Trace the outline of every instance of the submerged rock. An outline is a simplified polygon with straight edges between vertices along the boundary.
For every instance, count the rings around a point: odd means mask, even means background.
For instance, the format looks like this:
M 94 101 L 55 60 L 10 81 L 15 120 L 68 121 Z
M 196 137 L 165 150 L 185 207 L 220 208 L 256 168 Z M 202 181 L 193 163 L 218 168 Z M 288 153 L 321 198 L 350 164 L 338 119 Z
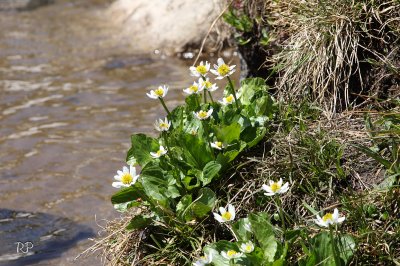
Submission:
M 22 11 L 23 10 L 30 10 L 46 5 L 53 3 L 54 3 L 54 0 L 1 0 L 0 3 L 0 10 L 18 10 Z
M 9 266 L 18 265 L 26 265 L 53 258 L 60 256 L 63 252 L 74 246 L 79 241 L 95 235 L 89 227 L 78 224 L 64 217 L 59 217 L 43 213 L 35 213 L 23 212 L 6 209 L 0 209 L 0 265 L 5 265 Z
M 146 0 L 118 0 L 110 6 L 108 13 L 109 19 L 119 30 L 118 34 L 122 34 L 123 38 L 127 38 L 132 40 L 133 46 L 137 49 L 150 51 L 158 49 L 174 53 L 182 52 L 188 46 L 193 45 L 199 47 L 201 42 L 209 29 L 214 19 L 218 16 L 221 11 L 221 2 L 212 0 L 203 1 L 193 0 L 172 0 L 168 1 L 162 0 L 154 0 L 150 1 Z

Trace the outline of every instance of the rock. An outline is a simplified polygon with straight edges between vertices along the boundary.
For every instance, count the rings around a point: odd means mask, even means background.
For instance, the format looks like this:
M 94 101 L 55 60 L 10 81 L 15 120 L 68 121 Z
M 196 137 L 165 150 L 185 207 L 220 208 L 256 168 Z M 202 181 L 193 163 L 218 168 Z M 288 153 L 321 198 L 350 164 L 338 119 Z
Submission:
M 94 236 L 93 230 L 86 226 L 77 224 L 69 219 L 63 217 L 59 217 L 43 213 L 35 213 L 23 212 L 6 209 L 0 209 L 0 265 L 14 266 L 19 265 L 28 265 L 60 256 L 64 251 L 73 246 L 79 241 Z
M 54 3 L 54 0 L 1 0 L 0 3 L 0 10 L 20 10 L 18 11 L 26 10 L 30 10 L 46 5 L 53 3 Z
M 127 38 L 131 39 L 135 49 L 147 51 L 152 51 L 158 49 L 169 52 L 176 53 L 184 51 L 188 45 L 194 45 L 200 47 L 200 44 L 210 27 L 212 23 L 221 11 L 221 3 L 224 1 L 210 0 L 203 1 L 193 0 L 150 0 L 116 0 L 110 7 L 107 13 L 108 18 L 117 28 L 116 32 L 119 32 L 123 38 Z

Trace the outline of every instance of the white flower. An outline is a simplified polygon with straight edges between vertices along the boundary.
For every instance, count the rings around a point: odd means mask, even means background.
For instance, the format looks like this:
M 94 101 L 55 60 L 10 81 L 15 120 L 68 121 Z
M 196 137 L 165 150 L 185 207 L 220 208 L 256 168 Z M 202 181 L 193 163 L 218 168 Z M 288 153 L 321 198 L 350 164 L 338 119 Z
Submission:
M 213 111 L 213 108 L 210 108 L 209 111 L 204 111 L 202 110 L 198 112 L 194 112 L 195 115 L 198 119 L 203 120 L 208 119 L 211 115 Z
M 251 225 L 249 222 L 246 222 L 246 224 L 245 222 L 243 226 L 246 231 L 251 232 L 252 232 Z
M 153 99 L 163 98 L 167 95 L 168 91 L 168 86 L 163 85 L 165 86 L 160 86 L 155 90 L 150 90 L 150 93 L 147 93 L 147 96 Z
M 210 62 L 209 64 L 206 60 L 205 65 L 204 65 L 202 60 L 199 65 L 196 67 L 192 66 L 189 68 L 191 72 L 191 76 L 199 77 L 201 76 L 205 76 L 210 69 Z
M 210 144 L 211 146 L 212 147 L 219 150 L 223 150 L 221 149 L 225 147 L 224 146 L 223 143 L 219 141 L 216 141 Z
M 235 100 L 234 96 L 231 94 L 226 97 L 223 97 L 222 101 L 218 101 L 223 105 L 228 105 L 232 104 Z
M 204 254 L 204 256 L 200 257 L 198 260 L 193 263 L 193 266 L 204 266 L 211 263 L 212 261 L 212 254 L 211 252 L 208 254 Z
M 225 77 L 229 76 L 235 72 L 235 65 L 230 66 L 226 64 L 222 58 L 219 58 L 217 61 L 217 65 L 214 64 L 214 69 L 209 70 L 213 73 L 213 74 L 217 76 L 216 79 L 222 79 Z
M 247 241 L 249 242 L 243 243 L 241 244 L 240 249 L 242 252 L 246 253 L 250 253 L 254 251 L 254 245 L 251 241 Z
M 204 88 L 204 86 L 200 83 L 193 82 L 193 83 L 194 84 L 189 87 L 183 90 L 186 93 L 190 95 L 194 94 L 198 94 L 202 92 Z
M 221 223 L 226 222 L 233 221 L 235 218 L 235 209 L 233 205 L 232 204 L 228 204 L 228 210 L 222 207 L 219 208 L 220 214 L 216 213 L 213 213 L 215 219 Z
M 170 120 L 169 122 L 166 116 L 164 120 L 164 122 L 162 119 L 158 119 L 158 121 L 156 121 L 154 125 L 156 129 L 156 130 L 161 132 L 164 131 L 168 131 L 171 125 L 171 124 Z
M 209 79 L 208 77 L 205 81 L 203 78 L 200 78 L 198 82 L 200 84 L 204 87 L 204 89 L 208 90 L 208 91 L 212 92 L 218 89 L 218 87 L 214 82 L 214 84 L 209 81 Z
M 282 184 L 283 182 L 281 178 L 278 182 L 275 182 L 271 180 L 269 181 L 269 185 L 262 185 L 262 189 L 266 191 L 265 195 L 270 196 L 272 196 L 276 194 L 282 194 L 288 191 L 289 187 L 289 183 L 287 181 L 283 186 Z
M 167 150 L 162 146 L 160 146 L 159 150 L 156 152 L 150 152 L 150 155 L 155 159 L 159 158 L 167 153 Z
M 314 220 L 316 224 L 322 227 L 329 227 L 330 224 L 337 224 L 341 223 L 345 220 L 345 216 L 341 217 L 339 217 L 339 213 L 337 208 L 335 208 L 333 214 L 331 213 L 326 213 L 322 218 L 318 215 L 317 214 L 317 219 Z
M 222 250 L 221 255 L 225 258 L 229 260 L 237 258 L 243 255 L 241 254 L 243 253 L 238 252 L 234 250 L 228 250 L 227 252 L 223 251 Z
M 124 187 L 128 187 L 136 183 L 136 182 L 139 177 L 139 175 L 136 175 L 136 169 L 131 164 L 129 170 L 128 167 L 124 166 L 122 171 L 120 170 L 117 171 L 117 175 L 114 176 L 114 179 L 118 181 L 117 182 L 113 182 L 112 185 L 113 187 L 118 188 Z

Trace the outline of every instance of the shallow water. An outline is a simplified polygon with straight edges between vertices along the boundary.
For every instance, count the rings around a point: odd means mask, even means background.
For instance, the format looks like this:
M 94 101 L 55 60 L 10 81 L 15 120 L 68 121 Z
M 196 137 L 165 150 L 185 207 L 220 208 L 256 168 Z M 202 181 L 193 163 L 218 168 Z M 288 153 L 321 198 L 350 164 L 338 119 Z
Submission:
M 113 32 L 102 15 L 109 1 L 105 0 L 58 1 L 54 4 L 31 11 L 18 12 L 12 11 L 0 11 L 0 208 L 46 213 L 58 217 L 65 217 L 77 224 L 88 226 L 95 232 L 100 230 L 96 223 L 104 224 L 103 219 L 109 219 L 118 215 L 112 208 L 109 200 L 115 189 L 111 187 L 112 179 L 116 171 L 124 165 L 124 159 L 129 146 L 129 136 L 134 132 L 152 132 L 154 119 L 164 114 L 161 106 L 144 95 L 148 88 L 166 83 L 171 87 L 166 104 L 172 107 L 183 100 L 182 89 L 193 80 L 188 74 L 188 62 L 170 58 L 166 60 L 158 55 L 139 55 L 131 52 L 135 47 L 134 41 L 113 38 Z M 46 253 L 37 265 L 100 265 L 99 258 L 74 261 L 75 257 L 91 243 L 87 239 L 62 252 L 61 257 L 46 259 Z M 15 243 L 1 243 L 8 246 Z

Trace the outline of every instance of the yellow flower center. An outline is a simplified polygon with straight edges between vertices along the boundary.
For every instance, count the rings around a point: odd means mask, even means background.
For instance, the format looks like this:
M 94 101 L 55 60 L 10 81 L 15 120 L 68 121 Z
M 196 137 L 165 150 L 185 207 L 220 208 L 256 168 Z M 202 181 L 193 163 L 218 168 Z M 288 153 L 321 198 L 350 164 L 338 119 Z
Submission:
M 162 150 L 159 150 L 156 152 L 157 156 L 161 156 L 162 154 Z
M 128 184 L 132 183 L 133 179 L 132 175 L 129 173 L 124 173 L 121 178 L 121 182 L 126 185 L 128 185 Z
M 208 89 L 212 87 L 212 83 L 209 81 L 203 81 L 203 85 L 206 86 L 204 87 Z
M 218 148 L 222 148 L 222 142 L 216 142 L 215 144 Z
M 200 111 L 198 114 L 199 118 L 206 118 L 208 114 L 206 114 L 208 113 L 204 111 Z
M 191 130 L 191 134 L 193 135 L 197 135 L 197 131 L 195 130 Z
M 154 91 L 155 93 L 158 97 L 162 97 L 164 93 L 164 89 L 160 88 L 159 88 Z
M 270 185 L 271 190 L 275 193 L 277 191 L 281 188 L 281 185 L 279 183 L 275 182 L 274 183 Z
M 245 249 L 248 253 L 249 252 L 252 250 L 252 246 L 250 245 L 246 245 Z
M 222 218 L 227 221 L 231 219 L 232 215 L 230 212 L 224 212 L 226 213 L 222 214 Z
M 236 255 L 238 253 L 234 250 L 230 250 L 227 252 L 227 256 L 230 257 L 232 257 Z
M 164 129 L 168 128 L 168 124 L 164 122 L 160 123 L 159 126 L 161 128 L 166 128 Z
M 229 103 L 233 102 L 234 98 L 233 95 L 228 95 L 230 96 L 226 97 L 226 101 Z
M 202 65 L 199 65 L 196 67 L 196 71 L 202 75 L 205 75 L 207 73 L 207 69 L 206 66 Z
M 322 218 L 323 221 L 325 222 L 333 220 L 333 214 L 332 213 L 329 213 L 325 214 Z
M 219 66 L 217 70 L 217 72 L 218 72 L 220 76 L 224 76 L 228 74 L 230 71 L 230 69 L 228 65 L 224 64 L 223 64 Z
M 193 85 L 189 87 L 190 91 L 192 91 L 194 93 L 198 92 L 198 86 L 194 85 Z

